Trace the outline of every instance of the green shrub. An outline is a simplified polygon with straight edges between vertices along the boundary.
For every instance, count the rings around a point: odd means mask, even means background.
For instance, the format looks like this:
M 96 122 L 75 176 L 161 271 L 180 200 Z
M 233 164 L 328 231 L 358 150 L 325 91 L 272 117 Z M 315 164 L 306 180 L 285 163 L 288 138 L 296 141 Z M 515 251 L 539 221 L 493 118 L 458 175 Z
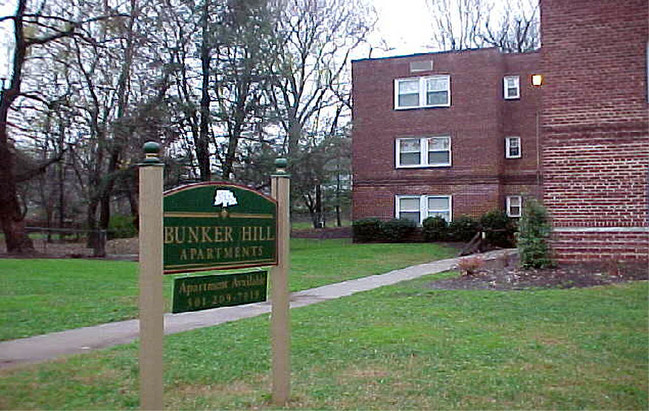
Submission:
M 383 222 L 376 218 L 367 218 L 354 221 L 352 224 L 353 238 L 355 242 L 364 242 L 383 241 L 383 229 L 382 231 Z
M 448 232 L 450 239 L 453 241 L 467 242 L 471 240 L 479 230 L 479 226 L 478 222 L 474 219 L 468 216 L 461 216 L 449 223 Z
M 110 218 L 108 230 L 108 239 L 123 238 L 131 238 L 137 236 L 137 228 L 135 224 L 135 220 L 133 216 L 129 215 L 115 215 Z
M 484 214 L 480 219 L 480 225 L 486 233 L 486 240 L 488 244 L 497 247 L 512 247 L 515 243 L 516 223 L 512 218 L 508 217 L 505 211 L 499 210 L 494 210 Z
M 533 198 L 528 198 L 525 202 L 522 216 L 519 225 L 519 231 L 517 237 L 517 245 L 519 252 L 521 266 L 525 268 L 540 268 L 549 267 L 554 265 L 550 252 L 550 248 L 548 242 L 551 232 L 551 227 L 546 210 L 538 201 Z
M 423 222 L 422 232 L 423 236 L 426 241 L 443 241 L 447 239 L 448 233 L 448 223 L 445 219 L 440 216 L 435 216 L 426 218 Z
M 389 242 L 400 242 L 404 241 L 407 237 L 413 233 L 416 228 L 416 223 L 411 220 L 405 219 L 392 219 L 382 224 L 382 228 L 383 234 L 384 239 Z

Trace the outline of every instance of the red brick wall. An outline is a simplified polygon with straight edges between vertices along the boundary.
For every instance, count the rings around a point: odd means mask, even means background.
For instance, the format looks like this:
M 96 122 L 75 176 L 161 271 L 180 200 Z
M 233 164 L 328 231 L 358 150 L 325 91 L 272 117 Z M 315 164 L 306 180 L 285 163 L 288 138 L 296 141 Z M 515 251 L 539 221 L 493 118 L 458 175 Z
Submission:
M 560 260 L 579 260 L 615 257 L 621 259 L 648 258 L 649 231 L 648 216 L 649 123 L 647 99 L 647 40 L 649 33 L 649 3 L 645 0 L 543 0 L 542 5 L 542 67 L 544 75 L 542 125 L 543 138 L 544 200 L 557 231 L 554 246 Z
M 522 186 L 525 192 L 536 192 L 536 113 L 538 105 L 538 90 L 532 89 L 529 79 L 538 67 L 540 54 L 533 53 L 515 56 L 503 55 L 494 48 L 460 52 L 438 53 L 380 59 L 359 60 L 353 63 L 353 173 L 354 177 L 353 218 L 377 217 L 394 218 L 394 196 L 412 194 L 453 195 L 453 216 L 466 214 L 476 216 L 495 208 L 504 209 L 503 183 Z M 394 110 L 394 79 L 426 76 L 436 74 L 451 74 L 451 107 L 398 110 Z M 398 138 L 451 135 L 452 167 L 397 169 L 395 162 L 395 142 Z M 516 74 L 521 76 L 521 100 L 503 100 L 503 75 Z M 521 136 L 523 148 L 523 159 L 505 159 L 505 136 Z M 433 71 L 410 73 L 410 62 L 433 59 Z
M 581 232 L 573 230 L 566 232 L 559 231 L 554 233 L 553 245 L 559 262 L 603 260 L 645 260 L 649 254 L 649 233 L 638 230 L 622 231 Z

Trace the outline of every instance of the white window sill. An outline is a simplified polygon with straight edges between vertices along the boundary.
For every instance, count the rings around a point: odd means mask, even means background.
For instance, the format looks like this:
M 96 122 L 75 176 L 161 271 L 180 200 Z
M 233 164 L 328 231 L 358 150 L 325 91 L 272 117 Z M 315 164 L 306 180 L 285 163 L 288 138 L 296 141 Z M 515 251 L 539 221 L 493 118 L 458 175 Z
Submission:
M 448 104 L 446 105 L 441 105 L 427 106 L 423 106 L 403 107 L 396 107 L 393 109 L 399 111 L 408 110 L 424 109 L 437 108 L 448 108 L 452 105 Z
M 399 169 L 408 169 L 427 168 L 445 168 L 443 167 L 449 168 L 453 165 L 449 163 L 450 164 L 445 164 L 425 165 L 397 165 L 396 168 Z

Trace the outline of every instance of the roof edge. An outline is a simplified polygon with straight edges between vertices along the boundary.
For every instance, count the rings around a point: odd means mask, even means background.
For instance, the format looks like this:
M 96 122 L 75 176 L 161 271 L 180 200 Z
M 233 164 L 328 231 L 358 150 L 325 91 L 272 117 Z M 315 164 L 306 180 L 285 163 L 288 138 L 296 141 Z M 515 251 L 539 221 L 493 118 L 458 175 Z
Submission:
M 388 56 L 381 57 L 369 58 L 352 59 L 352 63 L 366 61 L 373 61 L 393 59 L 397 59 L 417 57 L 424 56 L 430 56 L 446 54 L 457 54 L 471 52 L 471 53 L 480 52 L 490 52 L 495 50 L 500 54 L 505 56 L 510 55 L 520 55 L 533 54 L 540 53 L 540 48 L 536 50 L 527 52 L 517 53 L 506 53 L 502 52 L 496 47 L 487 47 L 485 48 L 475 48 L 459 50 L 452 50 L 428 52 L 416 53 L 404 55 Z

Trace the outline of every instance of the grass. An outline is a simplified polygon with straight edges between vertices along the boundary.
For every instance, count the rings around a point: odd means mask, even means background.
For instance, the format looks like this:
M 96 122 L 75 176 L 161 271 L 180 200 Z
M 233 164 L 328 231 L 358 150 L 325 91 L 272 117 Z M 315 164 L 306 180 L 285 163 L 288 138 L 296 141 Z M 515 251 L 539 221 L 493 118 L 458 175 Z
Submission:
M 292 408 L 325 409 L 647 409 L 648 290 L 647 281 L 586 289 L 509 292 L 432 290 L 425 285 L 434 278 L 427 277 L 292 311 Z M 263 316 L 170 336 L 165 339 L 165 407 L 173 409 L 215 409 L 270 408 L 268 316 Z M 0 371 L 0 408 L 7 409 L 118 409 L 138 407 L 137 344 L 124 346 L 19 369 Z
M 73 328 L 135 318 L 137 314 L 137 299 L 138 291 L 137 264 L 132 262 L 72 259 L 23 260 L 16 259 L 0 259 L 0 340 L 13 339 Z M 352 244 L 347 240 L 324 240 L 292 239 L 292 245 L 290 282 L 292 291 L 296 291 L 392 270 L 398 268 L 451 256 L 454 250 L 431 244 Z M 164 290 L 167 310 L 169 312 L 172 276 L 164 276 Z

